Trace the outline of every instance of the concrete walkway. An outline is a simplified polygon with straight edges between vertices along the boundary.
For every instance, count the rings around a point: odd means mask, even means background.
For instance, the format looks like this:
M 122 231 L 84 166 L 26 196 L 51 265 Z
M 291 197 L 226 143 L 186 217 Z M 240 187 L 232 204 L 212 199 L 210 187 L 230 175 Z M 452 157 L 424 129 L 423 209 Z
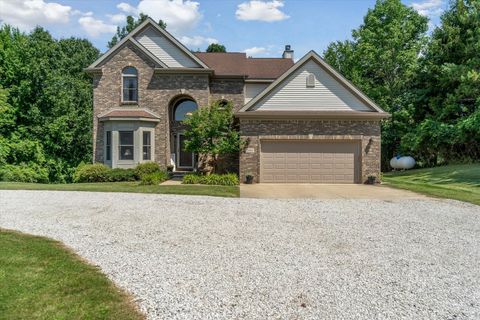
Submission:
M 385 186 L 378 185 L 342 184 L 260 184 L 249 185 L 245 184 L 240 186 L 240 197 L 245 198 L 283 199 L 374 199 L 385 200 L 408 199 L 425 199 L 426 196 L 405 190 L 396 189 Z

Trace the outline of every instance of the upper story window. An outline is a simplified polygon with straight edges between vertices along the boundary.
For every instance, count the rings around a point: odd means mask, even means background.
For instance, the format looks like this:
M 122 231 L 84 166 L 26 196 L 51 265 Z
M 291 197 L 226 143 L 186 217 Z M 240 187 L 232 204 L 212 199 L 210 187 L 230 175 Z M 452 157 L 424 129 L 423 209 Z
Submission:
M 187 117 L 192 114 L 192 112 L 196 110 L 198 106 L 196 102 L 192 100 L 184 99 L 186 100 L 181 100 L 175 105 L 174 112 L 174 120 L 177 121 L 182 121 Z
M 138 102 L 138 73 L 136 68 L 132 67 L 125 67 L 122 72 L 122 89 L 123 93 L 122 100 L 124 102 Z

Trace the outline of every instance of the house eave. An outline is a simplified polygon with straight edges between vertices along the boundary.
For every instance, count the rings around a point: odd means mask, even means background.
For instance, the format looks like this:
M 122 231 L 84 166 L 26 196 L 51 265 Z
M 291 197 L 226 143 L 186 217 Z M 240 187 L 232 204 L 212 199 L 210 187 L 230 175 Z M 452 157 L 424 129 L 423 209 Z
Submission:
M 160 119 L 149 118 L 141 117 L 110 117 L 106 116 L 108 117 L 103 117 L 99 118 L 100 123 L 101 122 L 114 121 L 132 121 L 151 122 L 156 122 L 156 123 L 160 122 Z
M 245 83 L 271 83 L 275 81 L 275 79 L 256 78 L 247 78 L 245 81 Z
M 85 68 L 82 70 L 88 74 L 101 74 L 103 73 L 102 68 Z
M 306 119 L 304 120 L 314 119 L 318 120 L 325 119 L 358 120 L 380 120 L 388 118 L 392 115 L 385 112 L 373 112 L 341 111 L 251 111 L 249 112 L 239 112 L 235 113 L 235 117 L 242 119 L 253 119 L 274 120 L 278 119 L 282 120 L 289 119 Z
M 169 68 L 156 68 L 154 69 L 154 73 L 161 74 L 176 74 L 180 73 L 187 74 L 213 74 L 214 70 L 210 69 L 198 68 L 180 68 L 171 67 Z

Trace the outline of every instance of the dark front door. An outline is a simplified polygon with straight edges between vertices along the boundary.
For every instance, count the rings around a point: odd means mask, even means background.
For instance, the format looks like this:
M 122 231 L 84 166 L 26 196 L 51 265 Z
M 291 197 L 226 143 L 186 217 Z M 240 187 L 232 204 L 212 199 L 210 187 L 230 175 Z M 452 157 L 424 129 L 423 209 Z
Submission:
M 185 143 L 186 139 L 184 135 L 179 133 L 178 137 L 177 154 L 177 167 L 185 169 L 192 169 L 194 165 L 194 157 L 192 152 L 185 151 Z

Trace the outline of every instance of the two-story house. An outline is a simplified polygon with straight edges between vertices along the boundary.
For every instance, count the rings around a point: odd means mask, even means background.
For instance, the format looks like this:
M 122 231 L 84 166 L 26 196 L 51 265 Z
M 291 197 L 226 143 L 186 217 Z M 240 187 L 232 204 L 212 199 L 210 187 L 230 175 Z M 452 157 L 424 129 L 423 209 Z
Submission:
M 294 63 L 292 50 L 287 45 L 282 58 L 252 58 L 243 53 L 193 53 L 170 34 L 150 19 L 149 18 L 86 69 L 93 76 L 94 98 L 93 126 L 94 160 L 114 167 L 127 168 L 146 161 L 156 161 L 163 167 L 173 164 L 178 171 L 194 170 L 197 156 L 184 150 L 183 120 L 192 112 L 215 101 L 230 101 L 235 107 L 235 116 L 239 119 L 241 135 L 248 143 L 235 160 L 242 180 L 250 173 L 256 182 L 337 183 L 362 183 L 371 175 L 379 177 L 380 171 L 380 120 L 390 116 L 381 109 L 312 51 Z

